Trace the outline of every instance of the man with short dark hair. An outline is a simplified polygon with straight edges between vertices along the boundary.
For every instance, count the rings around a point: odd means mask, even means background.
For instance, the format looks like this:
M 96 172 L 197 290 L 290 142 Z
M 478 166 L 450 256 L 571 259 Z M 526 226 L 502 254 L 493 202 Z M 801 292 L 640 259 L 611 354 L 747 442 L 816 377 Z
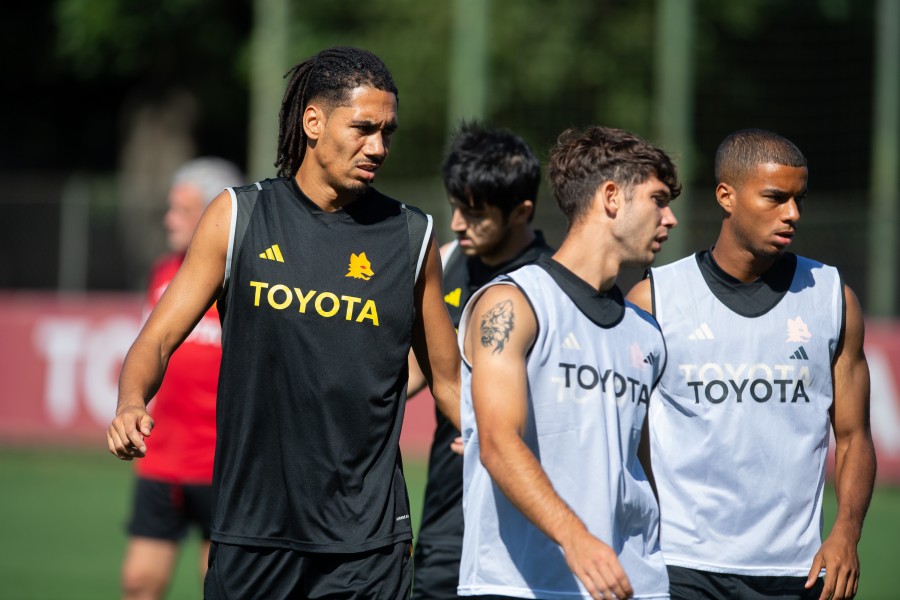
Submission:
M 458 327 L 463 308 L 474 292 L 496 276 L 516 269 L 552 252 L 541 233 L 532 227 L 540 180 L 540 163 L 526 142 L 510 131 L 471 122 L 462 124 L 452 137 L 442 168 L 443 181 L 452 210 L 451 228 L 457 239 L 442 247 L 444 299 L 454 325 Z M 422 519 L 415 551 L 413 599 L 418 600 L 439 600 L 456 597 L 463 532 L 462 493 L 462 457 L 450 449 L 461 433 L 437 410 L 437 424 L 430 453 Z M 425 385 L 415 361 L 411 356 L 409 394 L 415 393 Z
M 494 280 L 472 297 L 463 314 L 459 335 L 464 364 L 462 371 L 462 434 L 464 445 L 464 500 L 465 530 L 458 592 L 462 595 L 555 599 L 576 598 L 668 598 L 668 581 L 657 538 L 658 512 L 653 492 L 637 456 L 650 393 L 666 363 L 666 349 L 658 327 L 648 314 L 627 303 L 615 283 L 622 266 L 649 266 L 677 222 L 668 203 L 681 192 L 674 165 L 665 153 L 627 131 L 595 126 L 582 131 L 566 130 L 550 153 L 549 175 L 556 199 L 568 222 L 568 232 L 557 253 Z
M 223 322 L 223 354 L 218 393 L 212 544 L 205 598 L 323 598 L 336 596 L 387 599 L 407 597 L 411 585 L 410 514 L 398 443 L 404 411 L 409 347 L 419 356 L 437 403 L 451 422 L 458 424 L 458 353 L 441 289 L 441 269 L 428 215 L 377 192 L 371 185 L 388 155 L 397 122 L 397 89 L 384 63 L 374 53 L 338 46 L 323 51 L 292 69 L 281 111 L 277 165 L 281 177 L 227 191 L 215 199 L 202 218 L 183 265 L 127 355 L 122 370 L 117 414 L 107 433 L 110 452 L 125 460 L 144 456 L 153 422 L 144 408 L 163 375 L 168 357 L 197 319 L 217 299 Z
M 875 457 L 869 424 L 869 373 L 863 349 L 864 326 L 860 305 L 835 268 L 787 252 L 796 234 L 807 191 L 807 159 L 791 141 L 770 131 L 747 128 L 726 137 L 715 156 L 716 198 L 724 214 L 718 238 L 711 249 L 655 269 L 628 294 L 632 301 L 654 314 L 666 339 L 670 361 L 651 402 L 649 424 L 653 470 L 661 508 L 661 542 L 670 577 L 672 598 L 841 599 L 854 597 L 859 579 L 858 543 L 875 476 Z M 822 502 L 830 430 L 835 434 L 835 485 L 839 509 L 829 537 L 822 541 Z

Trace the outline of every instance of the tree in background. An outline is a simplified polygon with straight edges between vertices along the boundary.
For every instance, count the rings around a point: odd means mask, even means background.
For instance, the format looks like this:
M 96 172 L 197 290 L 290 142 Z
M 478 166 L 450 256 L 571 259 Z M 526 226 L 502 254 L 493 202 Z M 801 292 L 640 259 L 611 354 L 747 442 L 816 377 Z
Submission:
M 124 3 L 113 0 L 57 0 L 55 6 L 56 48 L 64 64 L 82 82 L 117 79 L 125 83 L 123 96 L 115 98 L 106 116 L 116 127 L 115 161 L 118 173 L 119 226 L 122 239 L 130 241 L 123 246 L 132 281 L 145 281 L 145 273 L 165 242 L 159 229 L 145 225 L 160 220 L 171 175 L 178 166 L 213 145 L 218 153 L 243 164 L 247 133 L 242 125 L 247 102 L 240 59 L 249 30 L 244 2 L 201 0 L 166 0 L 150 3 Z
M 290 63 L 337 43 L 365 47 L 385 58 L 400 88 L 400 130 L 381 186 L 424 179 L 436 184 L 402 196 L 442 216 L 444 202 L 436 174 L 446 140 L 453 3 L 387 0 L 362 5 L 344 0 L 300 4 L 294 0 L 169 0 L 140 4 L 101 0 L 54 0 L 52 13 L 39 5 L 17 4 L 6 17 L 13 31 L 28 31 L 29 38 L 9 36 L 0 41 L 4 55 L 17 57 L 8 71 L 20 91 L 4 100 L 15 120 L 0 143 L 0 158 L 8 169 L 81 169 L 96 173 L 137 172 L 131 163 L 152 164 L 128 189 L 148 189 L 177 154 L 215 153 L 247 166 L 253 16 L 270 2 L 285 2 L 293 10 L 286 26 Z M 710 180 L 706 168 L 722 133 L 744 126 L 768 127 L 795 139 L 818 167 L 811 175 L 817 197 L 832 190 L 865 192 L 868 179 L 871 104 L 873 0 L 719 1 L 694 0 L 694 107 L 695 173 L 683 173 L 687 195 Z M 540 0 L 490 0 L 487 47 L 489 68 L 486 120 L 515 130 L 545 159 L 547 148 L 564 127 L 596 123 L 627 128 L 653 140 L 655 16 L 658 0 L 561 0 L 549 4 Z M 120 206 L 139 204 L 145 221 L 162 210 L 162 190 L 137 201 L 138 192 L 119 192 Z M 143 269 L 133 267 L 132 289 L 141 285 Z M 155 254 L 163 242 L 144 239 L 148 254 Z M 865 203 L 843 204 L 842 210 L 866 211 Z M 850 211 L 844 215 L 864 228 L 865 219 Z M 0 273 L 0 287 L 17 276 Z M 694 227 L 693 219 L 682 227 L 686 236 Z M 700 226 L 709 215 L 697 214 Z M 809 244 L 822 245 L 810 234 Z M 863 282 L 849 282 L 862 291 Z

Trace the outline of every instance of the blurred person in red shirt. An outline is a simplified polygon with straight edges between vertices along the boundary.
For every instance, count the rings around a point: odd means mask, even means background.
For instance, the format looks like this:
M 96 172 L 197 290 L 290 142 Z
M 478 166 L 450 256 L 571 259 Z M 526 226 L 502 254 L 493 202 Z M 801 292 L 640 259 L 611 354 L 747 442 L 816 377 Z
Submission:
M 192 526 L 198 526 L 202 536 L 199 560 L 200 576 L 205 576 L 208 558 L 212 503 L 212 474 L 216 435 L 216 395 L 221 355 L 221 328 L 217 309 L 213 304 L 170 360 L 164 380 L 149 409 L 160 424 L 149 439 L 147 457 L 136 463 L 136 480 L 131 518 L 127 528 L 129 538 L 122 569 L 122 595 L 129 599 L 158 599 L 164 596 L 171 579 L 180 544 Z M 149 314 L 180 267 L 196 226 L 207 205 L 225 188 L 243 183 L 243 176 L 235 165 L 221 158 L 203 157 L 188 161 L 175 172 L 168 197 L 168 207 L 164 221 L 170 253 L 160 258 L 152 268 L 144 316 Z

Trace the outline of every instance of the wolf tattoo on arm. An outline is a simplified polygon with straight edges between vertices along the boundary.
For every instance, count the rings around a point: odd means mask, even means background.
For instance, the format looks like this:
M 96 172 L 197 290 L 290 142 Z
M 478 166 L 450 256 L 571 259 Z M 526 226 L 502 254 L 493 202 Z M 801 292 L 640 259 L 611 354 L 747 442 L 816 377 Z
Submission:
M 513 328 L 515 319 L 513 305 L 510 300 L 505 300 L 490 308 L 482 317 L 480 327 L 482 346 L 486 348 L 494 346 L 492 354 L 497 354 L 502 352 Z

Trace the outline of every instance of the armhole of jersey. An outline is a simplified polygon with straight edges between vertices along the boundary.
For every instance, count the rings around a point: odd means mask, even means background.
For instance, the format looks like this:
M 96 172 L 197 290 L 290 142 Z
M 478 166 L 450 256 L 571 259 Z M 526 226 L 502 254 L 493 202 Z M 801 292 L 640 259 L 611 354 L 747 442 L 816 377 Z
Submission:
M 431 239 L 431 234 L 433 226 L 433 220 L 430 214 L 425 214 L 427 221 L 423 238 L 420 248 L 415 270 L 414 282 L 418 281 L 418 279 L 427 249 Z
M 527 301 L 534 317 L 535 323 L 535 335 L 533 340 L 525 355 L 526 361 L 530 356 L 541 334 L 541 322 L 539 315 L 531 298 L 524 288 L 520 285 L 511 277 L 508 274 L 505 279 L 499 283 L 509 282 L 517 288 Z
M 837 291 L 840 310 L 838 314 L 838 335 L 836 348 L 842 348 L 844 342 L 846 323 L 846 312 L 847 308 L 846 301 L 846 296 L 844 290 L 844 283 L 843 278 L 839 270 L 835 268 L 837 283 Z M 832 358 L 832 366 L 834 366 L 838 353 L 834 351 Z
M 459 246 L 458 240 L 454 240 L 450 242 L 445 251 L 441 253 L 441 257 L 442 267 L 446 268 L 447 265 Z
M 647 269 L 646 277 L 649 281 L 650 290 L 650 294 L 651 304 L 650 302 L 651 314 L 656 320 L 657 310 L 655 288 L 654 282 L 653 271 L 652 269 Z M 657 321 L 658 324 L 658 318 Z
M 664 335 L 661 335 L 664 357 L 662 361 L 656 378 L 651 389 L 651 392 L 657 388 L 666 369 L 668 360 L 668 352 L 666 340 Z
M 626 309 L 629 305 L 632 310 L 639 314 L 642 313 L 648 315 L 648 317 L 659 332 L 663 347 L 659 370 L 651 387 L 651 391 L 657 387 L 661 379 L 666 367 L 668 359 L 668 353 L 666 339 L 662 332 L 662 328 L 655 313 L 655 303 L 652 273 L 651 269 L 647 269 L 645 276 L 650 282 L 651 300 L 651 308 L 654 312 L 648 312 L 626 299 Z
M 223 284 L 223 288 L 228 283 L 231 272 L 232 257 L 234 245 L 237 216 L 237 197 L 234 188 L 227 188 L 231 198 L 231 214 L 228 247 L 226 257 L 225 272 Z
M 424 212 L 417 208 L 406 205 L 401 203 L 402 208 L 406 211 L 406 219 L 410 242 L 410 265 L 414 265 L 414 276 L 413 281 L 415 285 L 418 281 L 425 255 L 430 241 L 433 225 L 433 221 L 431 215 Z
M 225 279 L 223 285 L 227 285 L 231 275 L 232 267 L 246 231 L 248 223 L 260 191 L 262 187 L 260 182 L 255 182 L 256 189 L 252 196 L 244 191 L 241 192 L 246 201 L 238 203 L 237 198 L 237 194 L 232 187 L 228 189 L 232 198 L 232 212 L 229 239 L 229 245 L 226 258 Z

